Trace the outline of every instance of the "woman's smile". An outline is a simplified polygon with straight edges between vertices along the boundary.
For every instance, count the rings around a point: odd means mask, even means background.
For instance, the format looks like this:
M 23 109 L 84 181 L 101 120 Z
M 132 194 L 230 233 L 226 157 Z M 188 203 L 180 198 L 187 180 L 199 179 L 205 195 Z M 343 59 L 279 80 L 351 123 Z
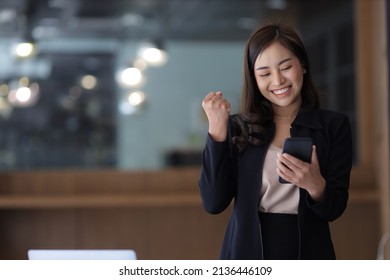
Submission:
M 287 92 L 288 94 L 290 88 L 292 87 L 290 86 L 282 88 L 281 89 L 273 90 L 271 92 L 276 95 L 281 96 L 287 95 Z

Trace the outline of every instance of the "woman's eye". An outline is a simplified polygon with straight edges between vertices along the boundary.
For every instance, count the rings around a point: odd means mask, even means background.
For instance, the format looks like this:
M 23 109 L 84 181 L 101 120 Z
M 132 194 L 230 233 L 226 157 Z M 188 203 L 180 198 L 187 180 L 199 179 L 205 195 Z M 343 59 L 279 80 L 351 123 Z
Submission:
M 293 66 L 288 66 L 283 68 L 280 70 L 284 71 L 288 70 Z
M 269 73 L 264 73 L 259 75 L 261 76 L 259 77 L 267 77 L 271 74 Z

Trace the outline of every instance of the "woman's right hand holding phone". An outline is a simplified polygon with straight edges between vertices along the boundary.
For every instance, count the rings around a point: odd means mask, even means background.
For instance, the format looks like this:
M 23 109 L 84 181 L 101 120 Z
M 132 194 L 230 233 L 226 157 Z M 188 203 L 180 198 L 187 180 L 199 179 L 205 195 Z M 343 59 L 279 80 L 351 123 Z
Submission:
M 221 91 L 211 92 L 204 98 L 202 102 L 202 106 L 207 116 L 209 124 L 209 129 L 208 131 L 211 137 L 215 141 L 225 141 L 227 136 L 227 128 L 230 111 L 231 106 L 229 102 L 224 98 Z

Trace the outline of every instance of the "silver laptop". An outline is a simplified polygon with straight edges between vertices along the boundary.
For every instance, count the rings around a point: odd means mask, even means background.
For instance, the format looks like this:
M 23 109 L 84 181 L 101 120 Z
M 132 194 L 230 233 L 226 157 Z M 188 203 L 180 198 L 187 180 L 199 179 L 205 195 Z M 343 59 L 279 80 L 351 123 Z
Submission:
M 102 249 L 94 250 L 76 249 L 78 250 L 70 249 L 29 249 L 28 252 L 28 259 L 31 260 L 137 260 L 136 252 L 133 250 L 108 250 Z

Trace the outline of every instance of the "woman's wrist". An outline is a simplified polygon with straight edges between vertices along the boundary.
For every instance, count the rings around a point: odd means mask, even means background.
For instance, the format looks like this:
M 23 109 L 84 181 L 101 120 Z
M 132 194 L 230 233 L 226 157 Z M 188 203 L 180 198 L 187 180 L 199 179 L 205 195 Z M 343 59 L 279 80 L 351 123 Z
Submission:
M 316 192 L 310 194 L 311 199 L 317 203 L 322 201 L 323 197 L 324 197 L 326 182 L 324 178 L 322 178 L 322 179 L 317 185 Z
M 220 129 L 222 128 L 217 129 L 210 126 L 208 132 L 213 141 L 222 142 L 226 140 L 227 136 L 227 129 L 225 128 Z

